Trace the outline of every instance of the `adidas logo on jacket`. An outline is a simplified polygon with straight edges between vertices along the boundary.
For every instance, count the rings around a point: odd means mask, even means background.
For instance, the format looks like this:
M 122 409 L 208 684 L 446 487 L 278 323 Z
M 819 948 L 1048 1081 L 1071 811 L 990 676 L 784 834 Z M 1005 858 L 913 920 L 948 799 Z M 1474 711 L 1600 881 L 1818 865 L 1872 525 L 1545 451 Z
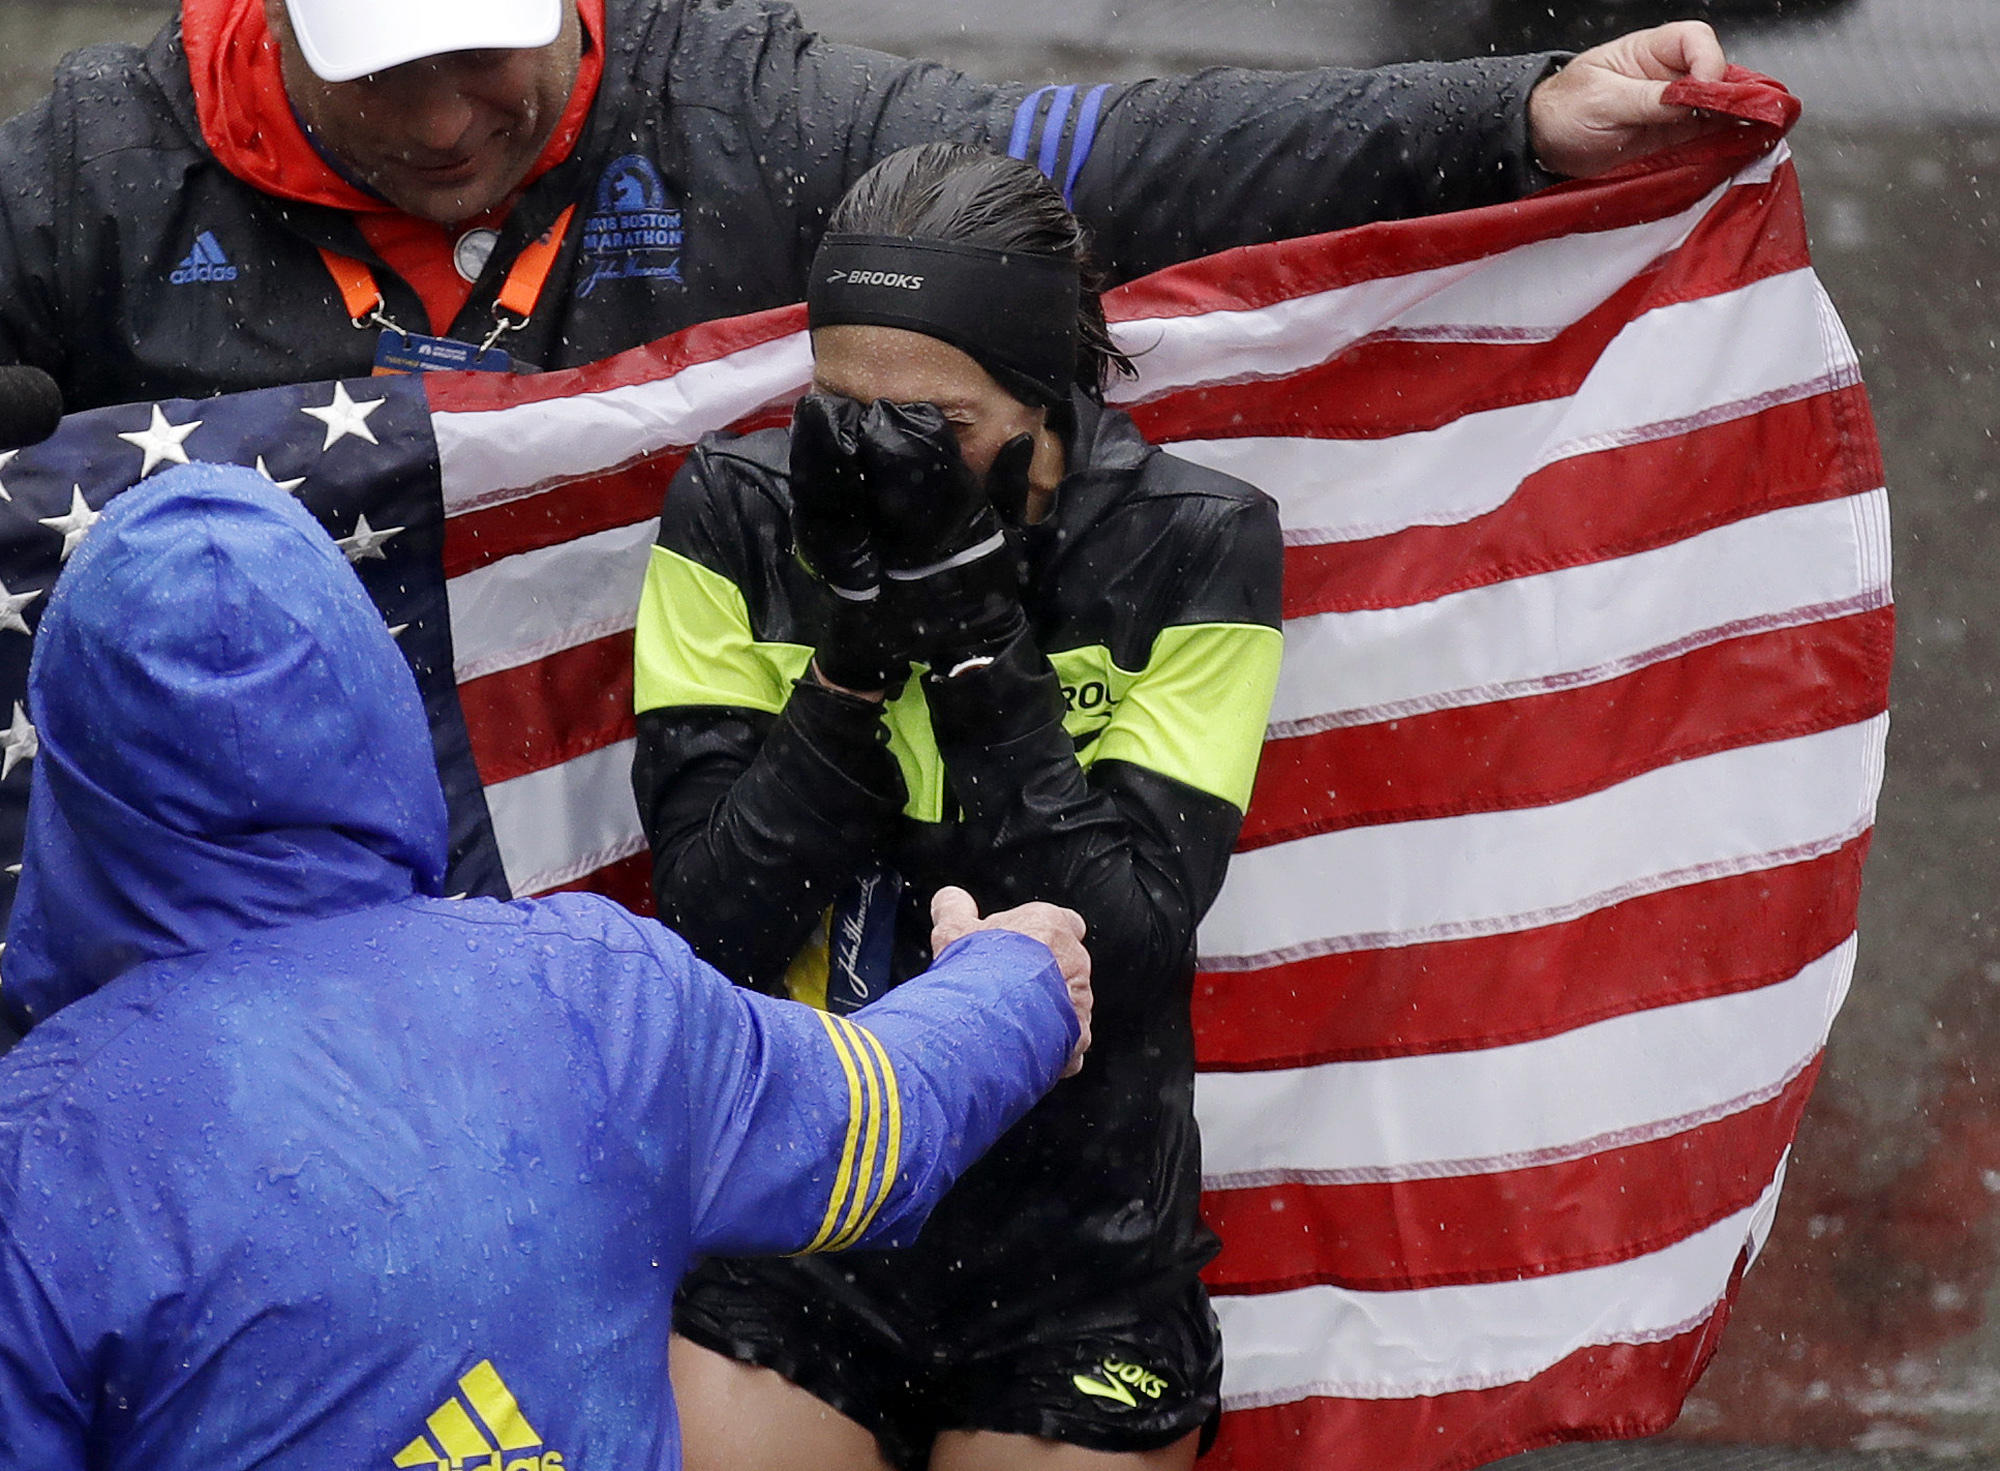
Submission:
M 169 278 L 171 284 L 178 286 L 199 282 L 227 282 L 236 280 L 240 270 L 230 262 L 212 231 L 204 230 L 197 238 L 192 250 L 178 265 Z

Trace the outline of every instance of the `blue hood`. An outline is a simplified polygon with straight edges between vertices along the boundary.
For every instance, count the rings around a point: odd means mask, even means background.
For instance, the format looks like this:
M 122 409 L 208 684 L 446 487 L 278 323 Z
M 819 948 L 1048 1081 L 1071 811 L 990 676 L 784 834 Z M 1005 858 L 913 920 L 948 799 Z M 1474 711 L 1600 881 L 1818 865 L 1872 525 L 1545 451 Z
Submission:
M 441 890 L 447 847 L 446 813 L 420 697 L 407 665 L 338 547 L 292 498 L 251 470 L 197 464 L 168 472 L 114 499 L 63 570 L 38 629 L 29 680 L 30 717 L 39 732 L 21 880 L 0 968 L 0 1003 L 30 1024 L 147 960 L 215 948 L 244 933 Z

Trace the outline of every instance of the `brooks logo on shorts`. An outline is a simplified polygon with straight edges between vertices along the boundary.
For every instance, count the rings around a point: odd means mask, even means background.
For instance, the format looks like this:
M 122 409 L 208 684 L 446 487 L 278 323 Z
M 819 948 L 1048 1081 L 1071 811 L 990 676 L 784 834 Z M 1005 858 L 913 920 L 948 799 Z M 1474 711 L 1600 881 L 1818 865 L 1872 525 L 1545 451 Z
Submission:
M 1160 1399 L 1168 1387 L 1166 1379 L 1137 1365 L 1106 1357 L 1098 1366 L 1100 1379 L 1079 1374 L 1072 1377 L 1074 1386 L 1085 1395 L 1114 1402 L 1129 1408 L 1137 1408 L 1138 1402 L 1134 1390 L 1152 1400 Z
M 175 269 L 169 277 L 170 283 L 178 286 L 201 282 L 227 282 L 236 280 L 240 270 L 230 262 L 213 233 L 205 230 L 198 237 L 191 252 Z
M 540 1436 L 527 1421 L 519 1405 L 490 1360 L 480 1362 L 457 1382 L 461 1393 L 450 1397 L 426 1419 L 427 1433 L 417 1437 L 396 1454 L 391 1465 L 401 1471 L 417 1468 L 433 1471 L 570 1471 L 562 1452 L 544 1449 Z

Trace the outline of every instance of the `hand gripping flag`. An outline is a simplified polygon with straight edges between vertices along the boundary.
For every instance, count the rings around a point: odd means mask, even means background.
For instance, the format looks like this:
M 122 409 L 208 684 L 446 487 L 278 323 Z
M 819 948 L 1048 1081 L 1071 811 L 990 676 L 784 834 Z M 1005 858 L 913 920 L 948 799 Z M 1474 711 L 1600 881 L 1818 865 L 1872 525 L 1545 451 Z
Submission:
M 1233 252 L 1122 287 L 1109 306 L 1143 376 L 1117 393 L 1152 438 L 1269 490 L 1286 523 L 1287 659 L 1256 794 L 1225 890 L 1203 928 L 1196 1002 L 1208 1214 L 1225 1243 L 1209 1274 L 1228 1345 L 1221 1466 L 1446 1471 L 1554 1440 L 1646 1434 L 1669 1423 L 1707 1359 L 1775 1206 L 1786 1153 L 1852 968 L 1858 881 L 1881 770 L 1892 625 L 1883 476 L 1853 351 L 1809 267 L 1795 176 L 1782 140 L 1797 105 L 1772 84 L 1745 76 L 1674 95 L 1744 120 L 1734 134 L 1511 205 Z M 591 886 L 645 907 L 648 863 L 630 794 L 632 622 L 664 485 L 700 433 L 782 421 L 810 374 L 800 309 L 705 325 L 594 367 L 528 379 L 369 380 L 87 413 L 0 468 L 0 856 L 16 856 L 35 735 L 21 700 L 40 596 L 105 497 L 186 457 L 257 465 L 298 493 L 342 542 L 419 674 L 452 809 L 455 888 L 502 895 Z

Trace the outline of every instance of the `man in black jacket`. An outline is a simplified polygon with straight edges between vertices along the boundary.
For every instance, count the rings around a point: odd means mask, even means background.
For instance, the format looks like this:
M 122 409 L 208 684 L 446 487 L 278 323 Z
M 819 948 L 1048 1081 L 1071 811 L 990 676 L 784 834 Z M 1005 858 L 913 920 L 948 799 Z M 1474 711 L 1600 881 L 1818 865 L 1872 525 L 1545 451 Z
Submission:
M 1104 266 L 1118 279 L 1236 244 L 1514 198 L 1563 175 L 1589 175 L 1709 124 L 1658 99 L 1668 78 L 1721 75 L 1723 56 L 1708 27 L 1689 22 L 1632 35 L 1561 65 L 1551 55 L 1294 75 L 1217 70 L 1191 78 L 1078 88 L 987 84 L 936 66 L 823 42 L 769 0 L 428 0 L 190 0 L 150 46 L 87 49 L 64 63 L 50 98 L 0 129 L 0 356 L 47 368 L 73 408 L 365 373 L 380 363 L 568 366 L 591 361 L 689 325 L 797 299 L 828 208 L 870 164 L 905 145 L 945 135 L 1008 151 L 1042 165 L 1093 229 Z

